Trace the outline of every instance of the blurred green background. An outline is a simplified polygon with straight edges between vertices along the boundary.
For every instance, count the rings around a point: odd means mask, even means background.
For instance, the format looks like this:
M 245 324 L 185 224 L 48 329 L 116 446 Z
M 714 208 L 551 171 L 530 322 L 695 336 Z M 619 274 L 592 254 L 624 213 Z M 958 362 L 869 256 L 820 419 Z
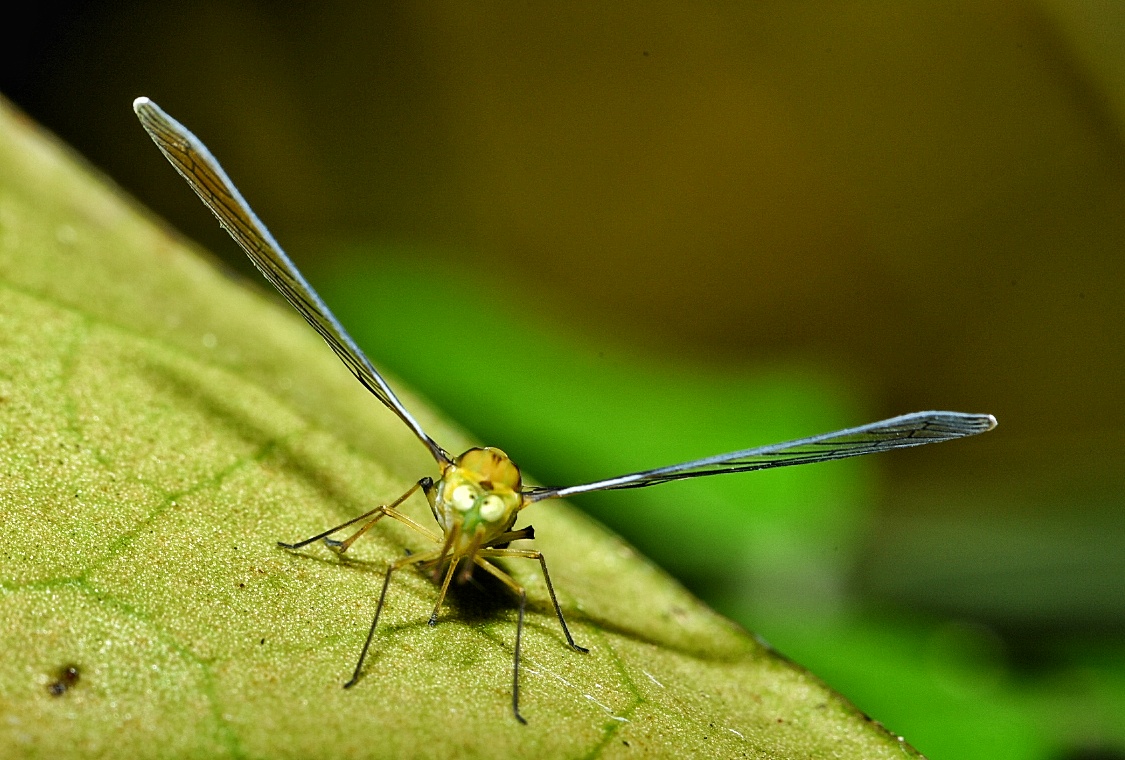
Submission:
M 986 437 L 857 461 L 701 480 L 575 499 L 721 610 L 817 674 L 932 758 L 1125 759 L 1125 753 L 1125 308 L 1125 4 L 1106 2 L 593 3 L 314 3 L 211 0 L 44 1 L 0 31 L 0 90 L 172 223 L 250 277 L 249 264 L 148 142 L 128 107 L 133 96 L 149 95 L 203 138 L 375 362 L 420 391 L 485 442 L 502 447 L 541 482 L 567 484 L 931 408 L 995 413 L 1002 425 Z

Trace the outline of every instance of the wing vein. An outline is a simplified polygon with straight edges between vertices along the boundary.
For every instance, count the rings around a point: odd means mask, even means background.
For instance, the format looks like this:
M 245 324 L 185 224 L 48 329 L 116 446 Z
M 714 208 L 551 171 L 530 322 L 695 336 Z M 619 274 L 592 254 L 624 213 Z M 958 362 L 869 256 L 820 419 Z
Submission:
M 222 226 L 248 255 L 258 270 L 289 302 L 332 349 L 352 374 L 377 398 L 400 418 L 428 448 L 438 463 L 443 466 L 451 462 L 449 455 L 429 436 L 404 406 L 384 379 L 288 257 L 269 231 L 256 215 L 204 144 L 182 125 L 147 98 L 138 98 L 134 103 L 134 109 L 143 127 L 164 155 L 216 217 Z
M 674 480 L 728 473 L 743 472 L 802 464 L 823 462 L 949 440 L 981 433 L 994 428 L 997 423 L 992 415 L 936 411 L 928 411 L 904 415 L 857 427 L 782 443 L 768 445 L 568 487 L 538 487 L 525 490 L 525 498 L 531 502 L 595 491 L 645 487 Z

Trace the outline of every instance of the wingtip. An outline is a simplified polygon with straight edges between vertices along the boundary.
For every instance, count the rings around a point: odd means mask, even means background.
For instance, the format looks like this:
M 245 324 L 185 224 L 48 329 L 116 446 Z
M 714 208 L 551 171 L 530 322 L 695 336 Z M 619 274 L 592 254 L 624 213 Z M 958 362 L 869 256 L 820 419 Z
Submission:
M 133 109 L 135 113 L 139 115 L 142 110 L 154 104 L 152 102 L 147 96 L 139 96 L 133 102 Z
M 957 412 L 922 412 L 917 414 L 921 416 L 931 415 L 940 418 L 947 418 L 955 427 L 963 430 L 963 435 L 972 435 L 987 432 L 997 427 L 998 421 L 993 414 Z

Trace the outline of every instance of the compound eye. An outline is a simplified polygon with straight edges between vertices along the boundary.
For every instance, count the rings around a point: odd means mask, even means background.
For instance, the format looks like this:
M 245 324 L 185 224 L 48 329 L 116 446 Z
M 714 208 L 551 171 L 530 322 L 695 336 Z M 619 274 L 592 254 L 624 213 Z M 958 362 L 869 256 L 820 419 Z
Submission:
M 493 522 L 501 518 L 505 514 L 506 510 L 503 500 L 495 494 L 487 496 L 483 499 L 479 510 L 482 519 L 489 522 Z
M 459 511 L 465 512 L 472 508 L 476 500 L 474 490 L 468 485 L 463 484 L 456 487 L 452 492 L 450 499 L 452 506 Z

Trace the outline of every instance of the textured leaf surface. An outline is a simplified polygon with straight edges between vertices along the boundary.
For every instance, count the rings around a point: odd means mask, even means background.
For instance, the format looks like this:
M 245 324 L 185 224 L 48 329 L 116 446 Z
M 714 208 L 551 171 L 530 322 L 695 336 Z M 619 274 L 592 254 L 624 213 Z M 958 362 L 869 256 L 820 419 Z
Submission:
M 584 656 L 566 648 L 533 563 L 508 567 L 532 589 L 522 708 L 531 725 L 521 726 L 510 716 L 509 695 L 515 612 L 508 597 L 469 589 L 456 594 L 436 629 L 425 624 L 436 590 L 426 577 L 405 572 L 397 580 L 363 680 L 351 691 L 341 689 L 364 638 L 384 564 L 417 544 L 396 526 L 382 526 L 343 563 L 319 546 L 295 555 L 276 548 L 275 541 L 300 539 L 395 496 L 434 466 L 427 453 L 393 415 L 371 399 L 300 319 L 260 294 L 228 279 L 7 106 L 0 106 L 0 624 L 0 743 L 4 755 L 36 757 L 619 757 L 886 758 L 916 754 L 819 682 L 704 606 L 611 534 L 560 502 L 528 509 L 577 638 L 593 650 Z M 438 441 L 453 451 L 470 441 L 406 393 L 404 400 Z M 153 150 L 153 171 L 171 171 Z M 411 508 L 420 520 L 428 514 L 421 501 Z

